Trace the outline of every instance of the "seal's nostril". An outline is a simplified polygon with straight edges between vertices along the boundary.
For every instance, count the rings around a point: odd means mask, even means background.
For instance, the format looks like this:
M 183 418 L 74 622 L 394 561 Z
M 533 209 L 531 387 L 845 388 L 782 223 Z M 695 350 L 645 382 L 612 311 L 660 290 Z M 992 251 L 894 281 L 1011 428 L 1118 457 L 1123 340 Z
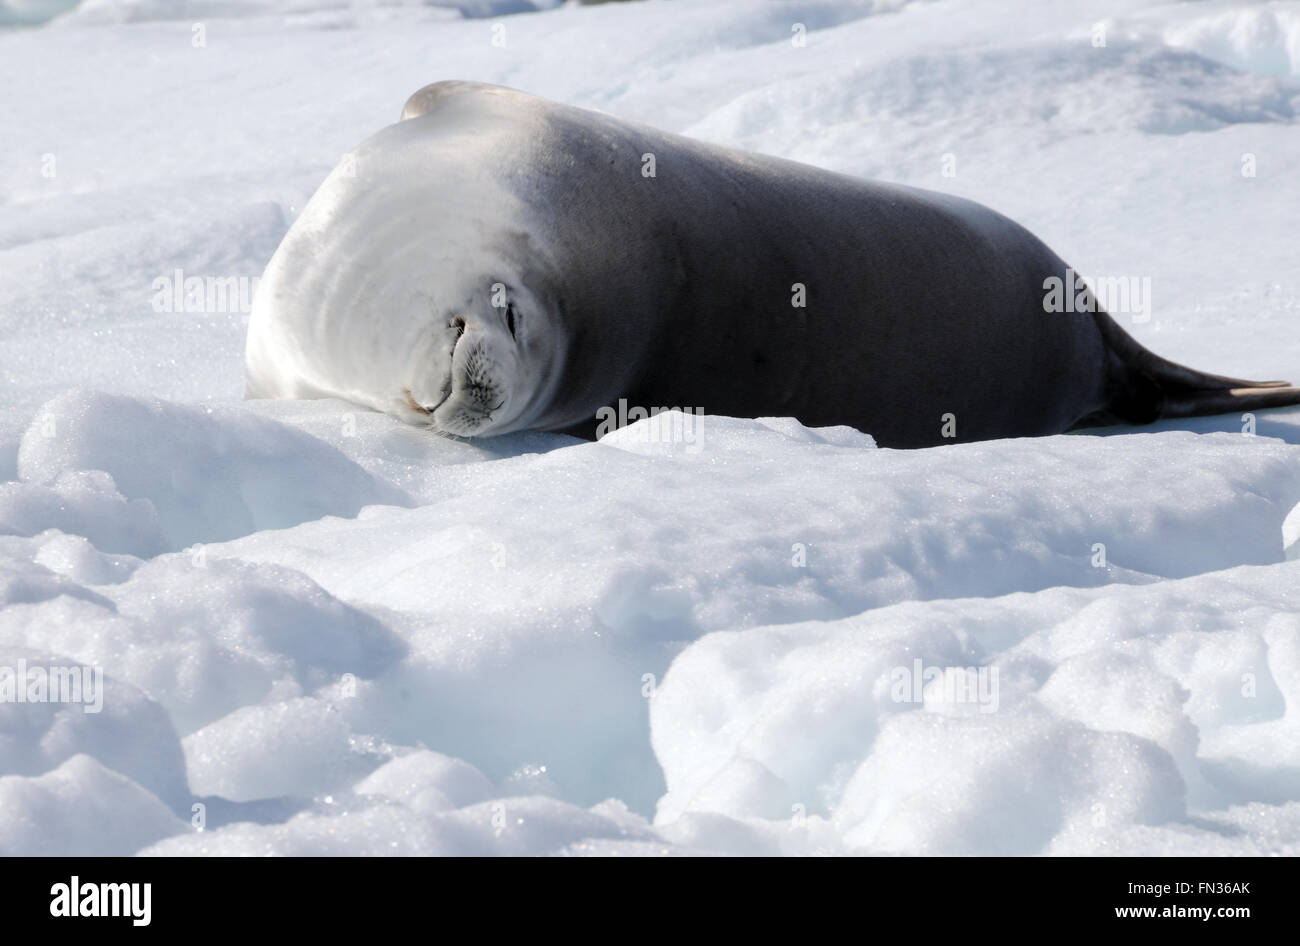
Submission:
M 449 324 L 451 326 L 457 328 L 458 337 L 463 334 L 466 328 L 466 322 L 464 318 L 458 316 L 452 318 Z

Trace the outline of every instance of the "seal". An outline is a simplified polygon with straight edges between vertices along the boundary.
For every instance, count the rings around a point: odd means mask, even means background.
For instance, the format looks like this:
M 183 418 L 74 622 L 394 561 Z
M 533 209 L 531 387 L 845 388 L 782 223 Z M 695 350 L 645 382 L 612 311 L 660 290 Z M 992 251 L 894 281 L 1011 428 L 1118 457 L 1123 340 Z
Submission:
M 453 436 L 487 436 L 528 429 L 595 435 L 597 413 L 621 401 L 646 408 L 669 405 L 733 416 L 792 416 L 808 426 L 850 425 L 892 448 L 1054 433 L 1080 427 L 1300 404 L 1300 388 L 1206 374 L 1166 361 L 1140 346 L 1082 287 L 1064 308 L 1048 302 L 1071 269 L 1028 230 L 983 205 L 944 194 L 859 179 L 785 160 L 723 148 L 500 87 L 452 80 L 424 87 L 407 100 L 399 122 L 376 133 L 329 175 L 288 232 L 266 269 L 251 311 L 246 354 L 249 397 L 340 397 Z

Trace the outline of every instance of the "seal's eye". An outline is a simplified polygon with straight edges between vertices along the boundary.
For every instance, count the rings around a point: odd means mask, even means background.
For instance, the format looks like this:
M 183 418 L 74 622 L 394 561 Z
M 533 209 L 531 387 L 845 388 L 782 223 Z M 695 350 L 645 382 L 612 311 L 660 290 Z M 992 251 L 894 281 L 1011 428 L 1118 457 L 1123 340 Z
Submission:
M 507 326 L 512 338 L 516 338 L 516 312 L 513 303 L 508 303 L 506 311 Z

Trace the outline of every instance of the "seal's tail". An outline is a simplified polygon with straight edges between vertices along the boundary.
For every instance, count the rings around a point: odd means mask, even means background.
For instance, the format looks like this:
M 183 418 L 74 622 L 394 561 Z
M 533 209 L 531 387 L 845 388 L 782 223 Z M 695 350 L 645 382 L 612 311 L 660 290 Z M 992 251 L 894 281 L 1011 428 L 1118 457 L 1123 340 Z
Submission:
M 1099 311 L 1094 315 L 1111 356 L 1108 389 L 1110 396 L 1108 409 L 1083 419 L 1080 427 L 1117 422 L 1141 424 L 1161 419 L 1241 412 L 1300 404 L 1300 388 L 1285 381 L 1253 381 L 1204 373 L 1164 359 L 1143 347 L 1105 313 Z

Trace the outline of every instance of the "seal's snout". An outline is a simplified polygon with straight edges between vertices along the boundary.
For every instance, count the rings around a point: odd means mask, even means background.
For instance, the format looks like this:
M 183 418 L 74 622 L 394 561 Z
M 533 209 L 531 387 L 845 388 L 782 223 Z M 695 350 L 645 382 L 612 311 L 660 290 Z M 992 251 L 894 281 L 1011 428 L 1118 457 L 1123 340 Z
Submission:
M 505 314 L 471 309 L 446 315 L 441 337 L 446 356 L 437 360 L 437 367 L 426 375 L 427 380 L 414 391 L 418 419 L 426 419 L 435 431 L 456 436 L 475 436 L 493 432 L 510 419 L 509 410 L 515 394 L 515 381 L 521 367 L 515 339 L 509 334 L 509 324 Z M 421 399 L 422 388 L 434 389 L 432 382 L 441 384 L 440 396 Z

